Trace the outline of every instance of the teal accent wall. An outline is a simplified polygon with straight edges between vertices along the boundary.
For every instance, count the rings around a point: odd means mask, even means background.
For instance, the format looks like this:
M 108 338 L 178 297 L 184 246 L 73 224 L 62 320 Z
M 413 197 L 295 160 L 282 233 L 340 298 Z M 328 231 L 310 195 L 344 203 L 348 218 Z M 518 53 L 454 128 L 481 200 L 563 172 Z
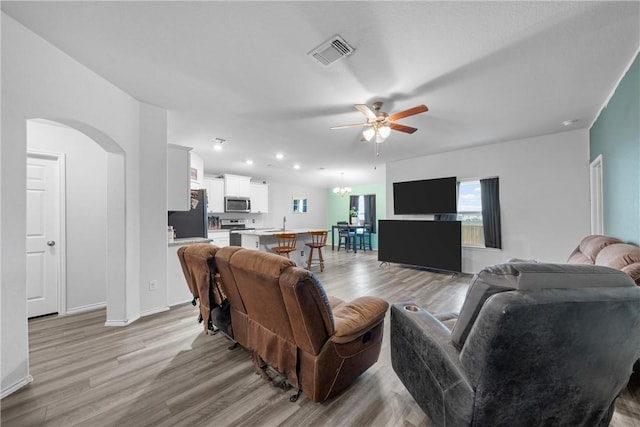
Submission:
M 636 245 L 640 244 L 640 56 L 639 54 L 621 81 L 614 94 L 590 130 L 590 156 L 592 161 L 602 153 L 604 218 L 604 233 Z
M 376 216 L 377 220 L 386 219 L 386 188 L 385 184 L 373 184 L 369 185 L 351 186 L 352 192 L 348 195 L 342 197 L 336 194 L 330 189 L 327 190 L 328 208 L 328 230 L 339 221 L 348 221 L 350 195 L 367 195 L 376 194 Z M 377 234 L 372 234 L 372 245 L 373 249 L 378 249 L 378 238 Z M 331 244 L 331 231 L 329 237 L 328 244 Z M 336 232 L 336 245 L 337 243 L 337 230 Z

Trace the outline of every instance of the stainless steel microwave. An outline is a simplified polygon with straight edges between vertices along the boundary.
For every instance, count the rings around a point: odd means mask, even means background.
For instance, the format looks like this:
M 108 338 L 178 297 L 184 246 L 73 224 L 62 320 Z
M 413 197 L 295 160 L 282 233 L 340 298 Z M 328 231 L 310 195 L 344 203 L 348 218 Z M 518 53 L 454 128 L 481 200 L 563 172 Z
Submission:
M 230 197 L 225 197 L 225 212 L 238 212 L 249 213 L 251 210 L 251 204 L 249 198 Z

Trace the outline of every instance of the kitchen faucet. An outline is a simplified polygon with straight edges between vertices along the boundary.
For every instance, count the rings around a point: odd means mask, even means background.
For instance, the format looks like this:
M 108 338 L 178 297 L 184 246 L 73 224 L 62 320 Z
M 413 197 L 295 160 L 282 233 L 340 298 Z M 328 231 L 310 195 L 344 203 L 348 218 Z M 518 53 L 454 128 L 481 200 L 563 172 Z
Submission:
M 284 216 L 283 219 L 283 224 L 282 231 L 286 231 L 286 216 Z

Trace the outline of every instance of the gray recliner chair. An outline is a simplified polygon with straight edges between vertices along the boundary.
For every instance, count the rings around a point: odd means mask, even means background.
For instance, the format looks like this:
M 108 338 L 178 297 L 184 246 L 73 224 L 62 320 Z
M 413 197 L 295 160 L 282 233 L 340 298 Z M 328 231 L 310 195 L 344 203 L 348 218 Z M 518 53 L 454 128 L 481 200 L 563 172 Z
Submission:
M 472 281 L 459 316 L 450 314 L 434 315 L 411 302 L 393 304 L 391 310 L 391 355 L 393 369 L 414 398 L 436 426 L 607 426 L 611 420 L 615 399 L 627 383 L 640 352 L 640 290 L 629 276 L 616 270 L 601 266 L 534 263 L 509 263 L 484 268 Z

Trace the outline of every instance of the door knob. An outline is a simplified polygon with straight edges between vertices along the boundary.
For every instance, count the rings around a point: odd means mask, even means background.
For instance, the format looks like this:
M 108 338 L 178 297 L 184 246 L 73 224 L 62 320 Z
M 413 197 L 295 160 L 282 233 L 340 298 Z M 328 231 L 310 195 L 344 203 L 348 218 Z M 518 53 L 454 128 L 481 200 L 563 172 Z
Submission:
M 47 244 L 49 246 L 53 246 L 55 245 L 55 241 L 47 241 L 46 245 Z

